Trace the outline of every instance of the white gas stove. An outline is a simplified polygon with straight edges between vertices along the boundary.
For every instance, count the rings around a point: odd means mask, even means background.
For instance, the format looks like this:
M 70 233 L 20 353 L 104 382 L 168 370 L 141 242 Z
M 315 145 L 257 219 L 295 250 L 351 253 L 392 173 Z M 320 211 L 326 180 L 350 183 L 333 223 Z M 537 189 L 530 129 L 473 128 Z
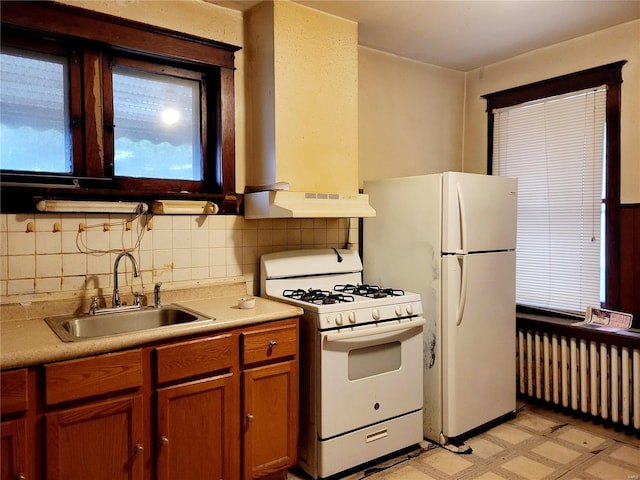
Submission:
M 297 305 L 306 311 L 315 314 L 318 329 L 323 330 L 348 326 L 356 326 L 383 321 L 422 316 L 422 306 L 419 294 L 406 292 L 399 289 L 362 284 L 362 264 L 358 253 L 350 250 L 326 249 L 311 249 L 305 250 L 287 251 L 264 255 L 261 259 L 261 291 L 263 296 Z
M 395 287 L 362 285 L 362 263 L 357 252 L 333 248 L 287 251 L 263 255 L 261 259 L 261 296 L 297 305 L 305 310 L 300 325 L 300 429 L 298 455 L 298 464 L 314 478 L 329 477 L 422 441 L 422 368 L 423 346 L 422 333 L 424 322 L 419 294 L 405 292 Z

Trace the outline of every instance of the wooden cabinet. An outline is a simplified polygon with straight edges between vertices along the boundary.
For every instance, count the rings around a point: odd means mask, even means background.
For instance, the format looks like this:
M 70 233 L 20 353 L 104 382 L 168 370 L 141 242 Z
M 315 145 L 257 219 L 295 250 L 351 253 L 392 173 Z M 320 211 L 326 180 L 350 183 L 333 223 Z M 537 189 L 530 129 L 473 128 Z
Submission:
M 296 322 L 281 322 L 277 325 L 261 327 L 245 331 L 242 335 L 243 381 L 243 476 L 244 480 L 256 479 L 285 471 L 297 463 L 298 406 L 298 328 Z
M 182 381 L 177 384 L 158 388 L 156 393 L 157 405 L 157 480 L 239 479 L 240 474 L 239 465 L 239 450 L 237 446 L 239 407 L 236 384 L 238 376 L 238 357 L 237 336 L 225 334 L 218 336 L 159 347 L 156 351 L 158 382 L 163 383 Z M 196 380 L 184 381 L 195 376 Z
M 15 419 L 17 420 L 2 421 L 0 425 L 1 446 L 0 467 L 0 479 L 5 480 L 25 480 L 29 477 L 27 473 L 28 468 L 27 447 L 27 426 L 24 419 Z
M 83 407 L 65 409 L 46 415 L 46 480 L 126 480 L 143 479 L 144 469 L 143 415 L 141 395 L 93 403 Z
M 145 448 L 143 424 L 144 412 L 142 394 L 138 392 L 142 385 L 142 353 L 140 349 L 45 365 L 45 401 L 49 411 L 45 414 L 46 456 L 46 480 L 85 480 L 89 478 L 96 480 L 142 480 L 144 476 Z M 104 396 L 117 397 L 103 400 Z M 66 406 L 72 401 L 74 406 Z
M 286 475 L 286 471 L 296 463 L 298 400 L 298 319 L 288 319 L 206 334 L 188 339 L 169 340 L 129 350 L 2 372 L 2 407 L 1 480 L 119 480 L 210 480 L 245 480 Z
M 240 470 L 233 468 L 232 458 L 237 450 L 232 448 L 232 428 L 231 424 L 234 420 L 228 411 L 232 403 L 232 379 L 231 374 L 160 389 L 158 395 L 157 480 L 202 479 L 227 479 L 238 478 Z
M 0 480 L 26 480 L 33 477 L 32 473 L 35 468 L 33 457 L 28 452 L 29 439 L 32 434 L 28 427 L 30 423 L 27 414 L 29 405 L 28 384 L 28 369 L 19 369 L 11 371 L 2 372 L 0 377 L 1 409 L 2 421 L 0 425 Z

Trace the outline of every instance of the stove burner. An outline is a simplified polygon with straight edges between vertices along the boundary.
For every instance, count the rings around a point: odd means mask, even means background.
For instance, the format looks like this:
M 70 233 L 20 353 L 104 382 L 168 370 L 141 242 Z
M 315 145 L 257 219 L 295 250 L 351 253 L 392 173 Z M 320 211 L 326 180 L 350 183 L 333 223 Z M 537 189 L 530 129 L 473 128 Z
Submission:
M 371 298 L 385 298 L 389 296 L 403 296 L 405 291 L 388 288 L 382 288 L 378 286 L 365 284 L 359 285 L 345 284 L 347 285 L 337 285 L 333 287 L 335 291 L 343 292 L 355 295 L 363 296 Z
M 311 289 L 307 290 L 299 289 L 293 290 L 284 290 L 283 295 L 284 297 L 309 303 L 322 305 L 323 304 L 334 304 L 344 302 L 353 302 L 355 298 L 351 295 L 345 295 L 341 293 L 333 293 L 329 291 L 317 289 Z

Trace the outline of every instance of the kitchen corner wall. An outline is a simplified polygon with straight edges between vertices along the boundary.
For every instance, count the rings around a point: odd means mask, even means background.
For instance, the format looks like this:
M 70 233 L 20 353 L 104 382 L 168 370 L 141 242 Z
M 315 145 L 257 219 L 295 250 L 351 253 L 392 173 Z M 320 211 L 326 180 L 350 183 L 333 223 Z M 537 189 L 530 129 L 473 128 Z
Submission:
M 163 286 L 196 284 L 204 282 L 245 279 L 249 294 L 258 294 L 259 256 L 268 252 L 303 248 L 342 247 L 349 242 L 357 246 L 359 236 L 357 219 L 304 219 L 248 220 L 240 216 L 165 215 L 141 217 L 133 220 L 128 215 L 42 214 L 1 214 L 0 219 L 0 295 L 2 303 L 29 301 L 33 298 L 55 293 L 78 295 L 78 291 L 96 291 L 109 300 L 113 283 L 113 267 L 116 255 L 124 249 L 131 249 L 142 273 L 141 278 L 133 278 L 130 260 L 123 258 L 119 265 L 121 291 L 152 291 L 154 283 L 162 282 Z

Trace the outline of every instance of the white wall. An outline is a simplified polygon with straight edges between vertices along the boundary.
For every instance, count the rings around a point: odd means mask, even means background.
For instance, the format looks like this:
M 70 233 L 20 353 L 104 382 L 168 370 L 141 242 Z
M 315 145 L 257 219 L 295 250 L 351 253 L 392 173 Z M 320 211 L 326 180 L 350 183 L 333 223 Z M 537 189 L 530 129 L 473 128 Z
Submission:
M 424 64 L 364 47 L 359 47 L 359 178 L 361 188 L 363 181 L 381 178 L 387 176 L 400 176 L 435 173 L 451 170 L 459 171 L 462 167 L 462 147 L 464 88 L 464 73 Z
M 480 68 L 467 73 L 463 168 L 469 172 L 485 173 L 487 166 L 487 125 L 486 102 L 482 95 L 622 60 L 628 60 L 623 69 L 621 128 L 621 203 L 640 203 L 640 19 L 522 55 L 505 61 Z

